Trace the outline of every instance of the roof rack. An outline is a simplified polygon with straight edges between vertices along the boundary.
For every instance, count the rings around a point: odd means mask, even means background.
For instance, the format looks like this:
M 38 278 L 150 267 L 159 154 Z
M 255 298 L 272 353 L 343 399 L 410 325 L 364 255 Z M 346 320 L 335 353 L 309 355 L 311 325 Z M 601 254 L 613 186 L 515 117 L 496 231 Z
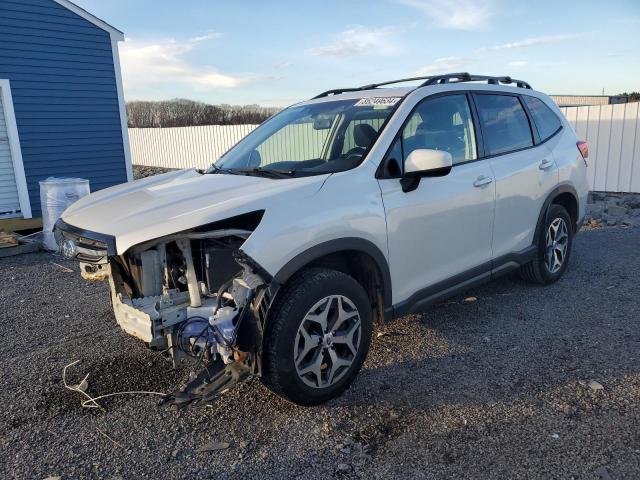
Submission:
M 486 81 L 490 84 L 497 85 L 501 83 L 506 84 L 510 84 L 515 83 L 517 87 L 521 88 L 532 89 L 529 83 L 522 80 L 513 79 L 508 76 L 504 76 L 498 77 L 494 76 L 474 75 L 464 72 L 459 72 L 433 76 L 422 76 L 406 78 L 366 85 L 359 87 L 344 88 L 328 90 L 312 98 L 317 99 L 331 95 L 335 95 L 347 92 L 353 92 L 374 89 L 382 86 L 420 80 L 426 80 L 416 88 L 438 84 L 455 83 L 478 81 Z
M 456 83 L 478 81 L 486 81 L 490 84 L 497 85 L 501 83 L 506 84 L 510 84 L 515 83 L 517 87 L 521 88 L 532 89 L 529 83 L 522 80 L 513 79 L 508 76 L 503 76 L 499 77 L 495 76 L 473 75 L 466 72 L 461 72 L 459 73 L 452 73 L 434 76 L 431 77 L 421 84 L 420 87 L 428 86 L 437 84 Z
M 382 86 L 406 82 L 421 80 L 427 80 L 433 77 L 429 76 L 420 76 L 416 77 L 406 78 L 395 80 L 372 84 L 366 85 L 359 87 L 355 87 L 338 89 L 334 89 L 326 91 L 312 98 L 313 99 L 321 98 L 326 96 L 339 94 L 347 92 L 359 91 L 366 90 L 374 89 Z

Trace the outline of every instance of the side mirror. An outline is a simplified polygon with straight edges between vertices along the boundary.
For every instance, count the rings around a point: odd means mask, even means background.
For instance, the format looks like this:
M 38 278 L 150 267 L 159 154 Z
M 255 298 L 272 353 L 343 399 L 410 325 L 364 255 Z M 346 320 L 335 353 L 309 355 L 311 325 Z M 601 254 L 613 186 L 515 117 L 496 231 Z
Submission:
M 416 189 L 420 182 L 420 178 L 426 176 L 434 177 L 437 176 L 444 176 L 450 173 L 453 163 L 451 154 L 449 152 L 431 149 L 416 149 L 411 152 L 405 161 L 405 171 L 401 183 L 404 192 L 408 192 Z

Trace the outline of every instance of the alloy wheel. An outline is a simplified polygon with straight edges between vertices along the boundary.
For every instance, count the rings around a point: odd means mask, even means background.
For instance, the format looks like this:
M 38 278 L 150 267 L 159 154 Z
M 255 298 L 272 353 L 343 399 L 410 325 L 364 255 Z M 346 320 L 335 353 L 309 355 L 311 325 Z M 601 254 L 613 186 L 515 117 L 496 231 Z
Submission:
M 568 248 L 569 236 L 566 222 L 561 218 L 555 218 L 550 224 L 546 233 L 546 244 L 545 263 L 549 272 L 553 274 L 560 270 L 565 261 Z
M 346 297 L 341 295 L 331 295 L 320 300 L 311 307 L 304 317 L 297 331 L 294 347 L 294 362 L 298 376 L 305 384 L 313 388 L 326 388 L 336 383 L 348 372 L 356 357 L 361 339 L 361 326 L 360 315 L 354 303 Z

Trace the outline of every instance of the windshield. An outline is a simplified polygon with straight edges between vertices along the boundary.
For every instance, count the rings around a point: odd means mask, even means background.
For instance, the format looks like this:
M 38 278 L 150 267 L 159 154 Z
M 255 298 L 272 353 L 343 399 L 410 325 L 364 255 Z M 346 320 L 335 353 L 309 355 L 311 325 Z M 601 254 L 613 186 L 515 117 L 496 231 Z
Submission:
M 221 157 L 208 172 L 271 173 L 303 174 L 303 175 L 338 172 L 353 168 L 359 164 L 375 141 L 385 121 L 399 102 L 401 97 L 379 97 L 333 101 L 293 107 L 284 110 L 262 124 Z

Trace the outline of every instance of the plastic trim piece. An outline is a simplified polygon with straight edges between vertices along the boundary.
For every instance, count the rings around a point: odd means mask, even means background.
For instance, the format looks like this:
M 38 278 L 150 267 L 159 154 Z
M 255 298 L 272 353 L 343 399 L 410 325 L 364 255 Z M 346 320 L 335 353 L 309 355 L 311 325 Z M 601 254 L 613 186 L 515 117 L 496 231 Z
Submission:
M 371 256 L 376 263 L 381 274 L 382 280 L 382 292 L 385 305 L 392 305 L 392 288 L 390 271 L 386 258 L 379 248 L 371 242 L 362 238 L 352 237 L 347 237 L 328 241 L 314 246 L 298 255 L 292 259 L 279 270 L 273 277 L 275 281 L 282 285 L 298 271 L 315 260 L 327 255 L 334 253 L 352 250 L 363 252 Z
M 89 231 L 69 224 L 60 219 L 59 218 L 54 227 L 54 233 L 61 232 L 67 232 L 77 236 L 105 243 L 107 247 L 107 256 L 113 256 L 117 255 L 115 237 L 111 235 Z

